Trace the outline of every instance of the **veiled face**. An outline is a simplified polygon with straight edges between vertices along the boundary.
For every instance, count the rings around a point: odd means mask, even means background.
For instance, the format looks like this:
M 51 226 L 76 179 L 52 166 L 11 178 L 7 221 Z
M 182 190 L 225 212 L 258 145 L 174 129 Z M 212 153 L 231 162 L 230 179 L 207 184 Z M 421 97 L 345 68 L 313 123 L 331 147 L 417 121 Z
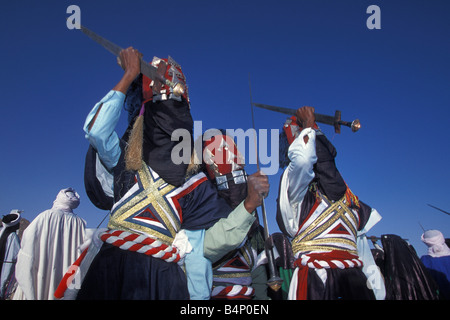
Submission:
M 212 178 L 222 175 L 225 175 L 234 171 L 243 169 L 245 164 L 244 159 L 233 140 L 230 136 L 224 135 L 215 135 L 205 142 L 205 147 L 203 153 L 203 157 L 208 174 Z

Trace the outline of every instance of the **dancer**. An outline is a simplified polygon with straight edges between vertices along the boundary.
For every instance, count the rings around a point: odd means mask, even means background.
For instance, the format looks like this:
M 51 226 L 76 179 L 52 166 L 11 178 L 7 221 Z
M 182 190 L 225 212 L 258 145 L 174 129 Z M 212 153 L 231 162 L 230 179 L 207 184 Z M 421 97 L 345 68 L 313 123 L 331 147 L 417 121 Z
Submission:
M 14 300 L 55 300 L 54 292 L 66 271 L 77 258 L 80 253 L 79 246 L 84 242 L 86 223 L 83 219 L 76 215 L 73 210 L 77 208 L 80 202 L 80 198 L 77 192 L 71 188 L 65 188 L 59 192 L 53 204 L 52 208 L 41 213 L 32 221 L 23 234 L 20 250 L 18 254 L 16 268 L 16 276 L 18 287 L 14 296 Z
M 120 81 L 93 109 L 86 119 L 84 129 L 91 146 L 91 154 L 96 164 L 87 168 L 96 168 L 86 177 L 91 202 L 111 211 L 107 232 L 100 233 L 100 238 L 104 243 L 93 257 L 76 299 L 191 299 L 194 292 L 205 292 L 188 287 L 188 282 L 206 288 L 208 284 L 202 267 L 191 268 L 199 261 L 194 258 L 203 256 L 203 242 L 210 228 L 229 216 L 239 216 L 249 228 L 255 219 L 252 213 L 261 202 L 262 194 L 268 193 L 267 177 L 259 174 L 252 177 L 249 184 L 249 192 L 245 200 L 233 211 L 218 195 L 214 187 L 203 173 L 187 176 L 192 150 L 192 132 L 193 122 L 190 112 L 190 105 L 185 78 L 180 66 L 172 59 L 154 59 L 152 63 L 170 80 L 181 85 L 184 89 L 179 92 L 140 75 L 140 59 L 143 55 L 131 47 L 120 52 L 120 63 L 125 71 Z M 131 123 L 121 140 L 115 130 L 125 100 L 139 108 L 129 108 Z M 243 240 L 248 230 L 245 226 L 241 236 L 235 238 L 236 243 L 226 243 L 223 248 L 214 242 L 213 247 L 224 254 Z M 187 144 L 188 149 L 183 149 L 181 158 L 187 156 L 188 161 L 180 163 L 174 160 L 174 149 L 182 142 Z M 176 129 L 187 134 L 186 141 L 172 141 L 172 135 Z M 132 95 L 128 89 L 137 89 L 138 95 Z M 191 277 L 203 279 L 195 282 L 187 281 Z M 99 179 L 100 170 L 104 175 L 105 179 Z M 134 99 L 140 102 L 132 103 Z
M 377 212 L 358 199 L 348 187 L 336 167 L 335 162 L 336 150 L 321 131 L 315 122 L 314 107 L 302 107 L 297 110 L 296 115 L 285 123 L 280 146 L 286 145 L 279 160 L 282 166 L 287 166 L 281 178 L 278 203 L 277 221 L 282 232 L 292 239 L 292 249 L 296 259 L 295 264 L 296 268 L 290 285 L 289 299 L 327 300 L 338 299 L 375 299 L 374 293 L 367 285 L 367 278 L 361 268 L 363 264 L 358 254 L 357 241 L 358 231 L 375 224 L 381 218 Z

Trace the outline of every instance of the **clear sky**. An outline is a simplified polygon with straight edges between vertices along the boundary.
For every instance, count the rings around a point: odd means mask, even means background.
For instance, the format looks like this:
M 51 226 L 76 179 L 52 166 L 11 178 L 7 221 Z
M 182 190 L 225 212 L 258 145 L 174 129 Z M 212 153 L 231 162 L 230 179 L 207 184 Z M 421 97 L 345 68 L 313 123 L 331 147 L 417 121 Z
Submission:
M 159 1 L 72 1 L 50 0 L 32 1 L 16 0 L 2 3 L 0 13 L 1 108 L 0 125 L 1 134 L 0 213 L 5 214 L 15 208 L 25 210 L 23 216 L 29 220 L 50 207 L 60 189 L 73 186 L 81 196 L 81 205 L 74 211 L 87 221 L 89 227 L 96 227 L 107 213 L 92 206 L 86 195 L 83 181 L 84 159 L 88 144 L 82 128 L 87 113 L 120 79 L 122 72 L 114 57 L 78 30 L 69 30 L 66 25 L 67 7 L 74 4 L 80 7 L 82 24 L 123 47 L 134 46 L 144 54 L 144 59 L 172 56 L 182 67 L 188 81 L 193 118 L 201 122 L 204 130 L 211 127 L 247 130 L 252 127 L 249 91 L 249 74 L 251 79 L 253 101 L 292 108 L 308 105 L 315 107 L 318 113 L 331 114 L 340 109 L 344 120 L 360 119 L 363 128 L 355 134 L 345 127 L 339 135 L 330 126 L 320 126 L 338 150 L 336 162 L 346 182 L 359 198 L 379 211 L 383 218 L 368 235 L 396 234 L 408 239 L 421 255 L 427 249 L 420 239 L 423 229 L 438 229 L 450 238 L 450 216 L 430 207 L 428 203 L 450 212 L 449 190 L 450 58 L 450 1 L 394 1 L 364 0 L 320 1 L 315 0 L 239 1 L 196 0 L 163 2 Z M 256 129 L 280 129 L 287 116 L 255 108 Z M 270 176 L 271 189 L 266 204 L 271 233 L 279 231 L 274 219 L 281 170 Z M 365 23 L 371 15 L 365 12 L 371 4 L 380 7 L 381 29 L 369 29 Z M 122 133 L 126 124 L 125 112 L 117 130 Z M 252 174 L 256 167 L 249 165 L 247 171 Z M 254 146 L 249 146 L 245 153 L 254 152 Z

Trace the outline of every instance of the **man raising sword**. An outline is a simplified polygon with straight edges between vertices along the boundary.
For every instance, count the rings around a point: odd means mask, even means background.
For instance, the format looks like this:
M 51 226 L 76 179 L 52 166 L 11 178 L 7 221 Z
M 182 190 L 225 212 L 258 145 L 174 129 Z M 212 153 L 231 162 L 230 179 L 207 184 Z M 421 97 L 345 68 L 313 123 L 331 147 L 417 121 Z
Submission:
M 223 255 L 241 243 L 255 219 L 252 213 L 261 204 L 262 196 L 270 191 L 267 177 L 260 174 L 249 176 L 247 197 L 232 211 L 202 172 L 187 178 L 186 173 L 188 164 L 174 164 L 171 160 L 171 150 L 177 142 L 171 140 L 172 131 L 183 128 L 192 133 L 193 124 L 185 78 L 180 66 L 171 59 L 154 59 L 153 64 L 161 76 L 170 82 L 164 82 L 139 75 L 142 71 L 142 54 L 132 48 L 120 51 L 120 63 L 125 72 L 120 81 L 91 111 L 86 120 L 84 129 L 91 146 L 88 155 L 93 155 L 93 164 L 87 165 L 86 170 L 92 174 L 85 175 L 86 188 L 91 201 L 100 208 L 111 211 L 107 230 L 97 235 L 103 243 L 100 248 L 89 247 L 86 257 L 94 256 L 93 260 L 85 262 L 89 265 L 76 299 L 207 299 L 209 294 L 207 279 L 207 267 L 198 265 L 203 262 L 203 247 L 205 235 L 211 227 L 228 219 L 232 219 L 230 233 L 234 235 L 234 242 L 222 243 L 220 241 L 204 245 Z M 114 130 L 120 116 L 125 97 L 131 101 L 133 97 L 127 95 L 133 86 L 137 88 L 138 94 L 137 112 L 129 110 L 131 121 L 125 135 L 120 139 Z M 192 291 L 188 286 L 189 278 L 193 272 L 200 281 L 192 284 L 203 286 Z M 200 296 L 192 296 L 193 292 L 200 292 Z M 207 237 L 214 240 L 214 234 Z M 93 255 L 89 250 L 97 250 Z M 81 270 L 85 268 L 81 261 Z
M 285 122 L 280 140 L 280 167 L 287 166 L 281 178 L 278 202 L 277 221 L 281 231 L 292 241 L 292 247 L 296 260 L 288 298 L 296 300 L 374 299 L 375 296 L 362 269 L 366 256 L 359 250 L 358 237 L 366 232 L 382 218 L 377 211 L 371 208 L 358 199 L 348 187 L 335 165 L 336 149 L 320 130 L 316 123 L 314 108 L 310 107 L 298 108 L 295 114 Z M 373 258 L 369 263 L 375 265 Z

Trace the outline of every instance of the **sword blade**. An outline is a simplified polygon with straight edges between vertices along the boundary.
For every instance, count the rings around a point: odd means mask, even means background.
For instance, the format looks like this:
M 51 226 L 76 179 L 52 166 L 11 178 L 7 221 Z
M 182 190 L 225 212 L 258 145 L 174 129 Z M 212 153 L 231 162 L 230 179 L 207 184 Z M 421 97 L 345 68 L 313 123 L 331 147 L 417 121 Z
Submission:
M 427 205 L 442 212 L 448 215 L 450 215 L 450 212 L 445 211 L 437 207 L 430 204 Z
M 360 129 L 360 123 L 358 119 L 354 120 L 353 122 L 349 122 L 340 120 L 340 111 L 337 111 L 336 116 L 332 116 L 315 113 L 315 121 L 321 123 L 335 126 L 336 133 L 339 133 L 339 129 L 340 125 L 348 126 L 348 127 L 352 128 L 352 131 L 355 132 Z M 290 115 L 296 115 L 297 109 L 286 108 L 264 104 L 257 103 L 253 103 L 254 106 L 265 109 L 285 114 Z
M 117 57 L 119 57 L 120 53 L 123 48 L 108 40 L 89 29 L 81 25 L 81 31 L 90 38 L 102 46 L 108 51 Z M 151 79 L 156 80 L 169 85 L 173 87 L 173 83 L 172 83 L 166 79 L 157 72 L 157 68 L 148 63 L 141 58 L 140 69 L 141 67 L 141 73 Z
M 273 106 L 264 104 L 256 103 L 252 103 L 254 106 L 265 109 L 281 113 L 289 115 L 295 115 L 297 110 L 288 108 Z
M 296 113 L 297 109 L 286 108 L 282 107 L 274 106 L 263 104 L 257 103 L 253 103 L 254 106 L 265 109 L 285 114 L 290 115 L 296 115 Z M 315 117 L 316 121 L 322 123 L 332 125 L 335 123 L 335 118 L 331 116 L 315 113 Z
M 81 31 L 93 40 L 104 47 L 107 50 L 117 57 L 118 57 L 122 48 L 119 46 L 106 39 L 87 28 L 83 26 L 81 26 Z
M 283 281 L 277 274 L 274 257 L 273 250 L 274 245 L 272 236 L 270 236 L 265 206 L 264 195 L 262 195 L 262 201 L 261 206 L 264 228 L 265 251 L 267 256 L 268 261 L 269 273 L 270 278 L 268 279 L 267 284 L 270 288 L 276 292 L 281 288 Z M 253 106 L 256 105 L 253 103 L 252 96 L 250 74 L 249 75 L 249 88 L 251 109 L 252 119 L 252 124 L 256 134 L 254 118 Z M 257 170 L 260 171 L 260 166 L 258 152 L 258 148 L 256 143 L 257 139 L 255 139 L 255 148 L 257 164 Z

